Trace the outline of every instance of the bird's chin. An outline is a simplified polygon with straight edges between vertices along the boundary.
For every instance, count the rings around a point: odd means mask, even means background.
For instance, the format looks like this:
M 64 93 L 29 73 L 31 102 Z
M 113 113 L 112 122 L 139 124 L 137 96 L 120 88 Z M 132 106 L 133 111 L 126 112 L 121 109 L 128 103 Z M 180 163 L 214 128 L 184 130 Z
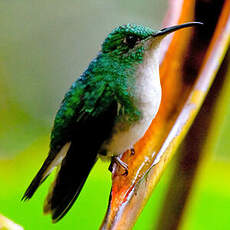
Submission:
M 146 44 L 148 49 L 150 50 L 154 50 L 159 48 L 161 42 L 165 36 L 157 36 L 159 37 L 154 37 L 150 38 L 146 43 L 148 44 Z

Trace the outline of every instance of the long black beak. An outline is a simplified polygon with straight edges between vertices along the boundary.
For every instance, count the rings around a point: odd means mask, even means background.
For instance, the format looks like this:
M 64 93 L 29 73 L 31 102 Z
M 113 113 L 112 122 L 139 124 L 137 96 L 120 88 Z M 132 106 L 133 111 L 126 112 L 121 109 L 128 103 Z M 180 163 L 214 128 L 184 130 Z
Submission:
M 153 37 L 161 36 L 162 35 L 166 35 L 180 29 L 190 27 L 203 25 L 203 23 L 199 22 L 190 22 L 186 23 L 179 25 L 169 27 L 165 28 L 162 29 L 153 34 Z

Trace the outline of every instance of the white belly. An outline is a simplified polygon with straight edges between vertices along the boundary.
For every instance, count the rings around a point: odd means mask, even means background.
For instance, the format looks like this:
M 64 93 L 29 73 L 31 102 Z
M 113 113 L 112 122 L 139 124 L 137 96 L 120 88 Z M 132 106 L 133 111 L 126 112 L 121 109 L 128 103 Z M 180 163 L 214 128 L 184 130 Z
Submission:
M 132 148 L 137 141 L 142 138 L 149 127 L 156 114 L 158 111 L 161 99 L 161 88 L 159 78 L 159 69 L 158 58 L 150 52 L 146 52 L 144 59 L 142 64 L 139 64 L 136 74 L 136 78 L 135 93 L 137 101 L 137 107 L 141 113 L 141 118 L 135 123 L 129 126 L 129 128 L 124 130 L 119 130 L 119 124 L 115 125 L 113 134 L 111 138 L 103 147 L 107 152 L 107 156 L 113 156 L 121 154 L 128 150 Z

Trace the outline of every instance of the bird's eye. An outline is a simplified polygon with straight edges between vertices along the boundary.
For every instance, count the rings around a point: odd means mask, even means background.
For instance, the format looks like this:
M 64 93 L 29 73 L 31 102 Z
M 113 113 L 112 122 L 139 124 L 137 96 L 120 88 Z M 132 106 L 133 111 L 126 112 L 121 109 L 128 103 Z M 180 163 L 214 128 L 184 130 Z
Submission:
M 134 35 L 127 35 L 124 39 L 123 43 L 124 42 L 131 50 L 140 40 L 140 38 Z

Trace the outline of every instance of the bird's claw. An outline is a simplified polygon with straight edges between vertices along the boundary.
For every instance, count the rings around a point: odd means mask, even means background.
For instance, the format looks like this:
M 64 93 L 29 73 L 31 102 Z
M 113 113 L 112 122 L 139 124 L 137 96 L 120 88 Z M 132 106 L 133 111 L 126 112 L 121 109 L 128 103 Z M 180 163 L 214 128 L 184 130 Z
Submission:
M 113 156 L 115 157 L 112 157 L 112 159 L 111 163 L 109 167 L 109 171 L 113 172 L 111 171 L 113 171 L 113 167 L 114 163 L 115 163 L 124 169 L 126 171 L 121 175 L 127 176 L 128 174 L 128 165 L 124 162 L 117 156 Z

